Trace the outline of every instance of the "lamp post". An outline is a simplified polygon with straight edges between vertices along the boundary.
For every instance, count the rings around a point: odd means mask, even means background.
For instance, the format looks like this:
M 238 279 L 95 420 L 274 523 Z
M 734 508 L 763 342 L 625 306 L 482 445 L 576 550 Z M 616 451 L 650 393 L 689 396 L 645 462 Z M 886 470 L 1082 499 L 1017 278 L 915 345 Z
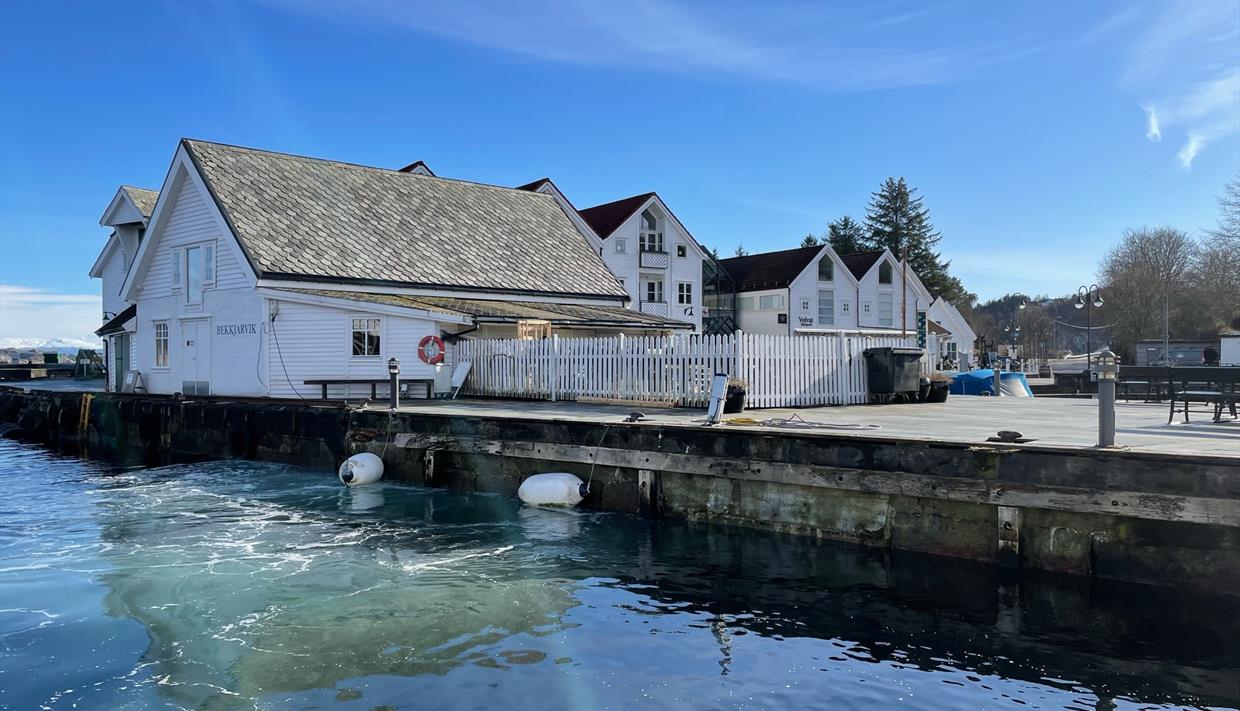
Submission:
M 1087 361 L 1086 378 L 1092 371 L 1091 358 L 1092 348 L 1091 307 L 1101 307 L 1104 302 L 1101 296 L 1101 291 L 1097 284 L 1092 284 L 1087 287 L 1083 285 L 1079 287 L 1076 301 L 1073 306 L 1078 309 L 1086 308 L 1087 344 Z
M 395 357 L 391 357 L 387 363 L 387 366 L 390 380 L 389 384 L 390 390 L 390 406 L 393 411 L 397 410 L 399 406 L 399 389 L 398 378 L 400 371 L 400 365 L 399 360 Z
M 1019 318 L 1019 311 L 1023 311 L 1027 306 L 1027 298 L 1022 294 L 1018 293 L 1013 296 L 1017 300 L 1016 307 L 1010 311 L 1009 320 L 1009 324 L 1004 326 L 1003 330 L 1005 334 L 1011 336 L 1008 340 L 1009 346 L 1009 358 L 1008 365 L 1010 369 L 1014 354 L 1018 346 L 1018 341 L 1020 337 L 1021 329 Z

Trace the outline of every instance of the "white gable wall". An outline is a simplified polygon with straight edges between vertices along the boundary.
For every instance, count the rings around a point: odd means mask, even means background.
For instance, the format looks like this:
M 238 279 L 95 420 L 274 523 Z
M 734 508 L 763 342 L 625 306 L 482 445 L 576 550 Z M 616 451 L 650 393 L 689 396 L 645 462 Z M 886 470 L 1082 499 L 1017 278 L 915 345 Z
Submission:
M 794 331 L 798 328 L 856 328 L 856 283 L 847 269 L 831 248 L 825 247 L 820 253 L 797 277 L 789 286 L 789 317 Z M 821 323 L 819 317 L 819 290 L 832 290 L 834 299 L 834 323 Z M 819 281 L 818 268 L 821 259 L 830 259 L 834 265 L 833 279 L 829 281 Z
M 123 285 L 127 266 L 126 254 L 117 240 L 117 244 L 112 249 L 105 259 L 100 271 L 103 315 L 105 321 L 127 308 L 128 304 L 120 295 L 120 291 Z
M 931 305 L 929 295 L 921 285 L 910 268 L 906 293 L 902 286 L 901 264 L 890 252 L 882 258 L 892 264 L 892 284 L 879 284 L 880 260 L 873 265 L 860 281 L 859 292 L 858 326 L 864 328 L 901 328 L 901 300 L 906 299 L 904 328 L 916 332 L 916 314 L 918 310 L 927 311 Z M 892 305 L 892 321 L 890 326 L 880 326 L 879 315 L 879 294 L 890 294 Z M 869 310 L 867 314 L 866 308 L 868 304 Z
M 702 319 L 702 278 L 703 256 L 692 239 L 671 216 L 656 203 L 649 207 L 659 216 L 669 266 L 665 268 L 641 268 L 640 239 L 640 210 L 636 211 L 603 243 L 601 256 L 605 264 L 624 285 L 632 300 L 628 307 L 639 311 L 646 294 L 641 290 L 642 274 L 660 276 L 664 283 L 664 297 L 668 305 L 667 318 L 693 324 L 695 331 L 700 332 Z M 678 283 L 691 283 L 693 304 L 687 306 L 677 302 Z M 618 240 L 624 240 L 625 252 L 620 254 L 616 251 Z M 678 244 L 685 246 L 686 256 L 676 257 Z M 692 314 L 686 315 L 684 310 L 692 306 Z
M 185 392 L 185 381 L 209 383 L 210 394 L 263 396 L 267 388 L 261 376 L 267 368 L 261 335 L 264 318 L 264 301 L 255 291 L 249 265 L 238 260 L 239 249 L 204 186 L 181 165 L 174 163 L 172 184 L 158 207 L 160 220 L 148 231 L 141 250 L 144 254 L 131 271 L 132 293 L 138 306 L 133 347 L 135 352 L 133 366 L 140 370 L 149 393 Z M 204 286 L 201 304 L 187 304 L 183 288 L 172 285 L 174 251 L 190 245 L 213 245 L 215 257 L 215 283 Z M 168 355 L 166 365 L 156 363 L 156 323 L 168 324 Z

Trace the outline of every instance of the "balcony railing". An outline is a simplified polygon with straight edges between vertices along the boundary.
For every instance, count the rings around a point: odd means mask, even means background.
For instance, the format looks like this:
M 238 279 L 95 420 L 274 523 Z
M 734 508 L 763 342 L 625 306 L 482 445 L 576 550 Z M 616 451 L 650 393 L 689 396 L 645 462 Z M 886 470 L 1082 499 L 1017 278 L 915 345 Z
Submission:
M 669 304 L 664 301 L 642 301 L 640 304 L 640 310 L 642 313 L 665 317 L 669 317 Z
M 640 268 L 656 268 L 661 269 L 666 268 L 670 265 L 669 253 L 661 251 L 640 251 Z

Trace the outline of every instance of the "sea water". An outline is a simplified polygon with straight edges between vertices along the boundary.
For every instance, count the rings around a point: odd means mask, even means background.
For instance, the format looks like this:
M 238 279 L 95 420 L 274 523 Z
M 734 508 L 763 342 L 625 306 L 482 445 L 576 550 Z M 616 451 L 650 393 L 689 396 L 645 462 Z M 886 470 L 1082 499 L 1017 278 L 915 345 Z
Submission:
M 505 497 L 386 484 L 345 490 L 329 471 L 235 461 L 125 470 L 0 440 L 0 707 L 15 709 L 497 709 L 738 709 L 1149 708 L 1236 705 L 1240 700 L 1240 607 L 1226 599 L 1194 598 L 1136 586 L 1108 586 L 1078 579 L 1003 580 L 989 567 L 946 560 L 910 557 L 735 529 L 708 528 L 607 513 L 531 509 Z

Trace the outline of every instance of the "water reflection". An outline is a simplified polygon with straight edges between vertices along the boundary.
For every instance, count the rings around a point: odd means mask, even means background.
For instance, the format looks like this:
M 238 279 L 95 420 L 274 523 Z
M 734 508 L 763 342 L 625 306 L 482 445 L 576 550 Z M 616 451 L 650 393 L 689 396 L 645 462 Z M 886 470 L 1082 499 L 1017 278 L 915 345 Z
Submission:
M 42 594 L 48 601 L 5 618 L 5 671 L 22 666 L 35 675 L 28 688 L 0 699 L 15 708 L 71 699 L 60 676 L 38 672 L 52 639 L 35 609 L 68 620 L 72 600 L 56 592 L 82 570 L 103 586 L 102 608 L 116 620 L 140 622 L 145 641 L 119 632 L 81 656 L 81 678 L 108 662 L 132 668 L 107 679 L 108 707 L 162 703 L 194 708 L 427 706 L 575 708 L 653 706 L 857 707 L 970 708 L 1011 703 L 1045 707 L 1109 708 L 1127 703 L 1234 706 L 1240 698 L 1240 607 L 1235 601 L 1179 597 L 1151 589 L 1046 577 L 1008 585 L 989 568 L 915 556 L 897 556 L 797 539 L 594 513 L 526 508 L 506 498 L 386 485 L 343 490 L 329 477 L 268 465 L 216 463 L 101 477 L 96 471 L 18 497 L 17 528 L 0 526 L 6 553 L 60 570 L 60 578 L 24 573 L 16 596 Z M 82 612 L 84 639 L 101 622 Z

